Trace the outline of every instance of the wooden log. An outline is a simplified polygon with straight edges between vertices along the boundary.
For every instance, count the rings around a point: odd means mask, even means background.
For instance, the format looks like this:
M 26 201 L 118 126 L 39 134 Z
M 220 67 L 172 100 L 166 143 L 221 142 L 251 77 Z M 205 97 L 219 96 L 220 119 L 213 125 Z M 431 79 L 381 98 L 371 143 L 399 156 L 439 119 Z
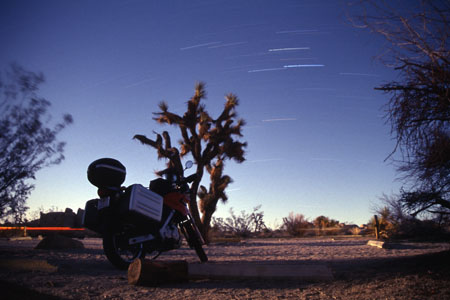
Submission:
M 131 263 L 128 269 L 128 283 L 134 285 L 149 286 L 153 286 L 164 283 L 169 283 L 184 282 L 188 280 L 188 265 L 186 261 L 169 261 L 171 262 L 137 259 Z

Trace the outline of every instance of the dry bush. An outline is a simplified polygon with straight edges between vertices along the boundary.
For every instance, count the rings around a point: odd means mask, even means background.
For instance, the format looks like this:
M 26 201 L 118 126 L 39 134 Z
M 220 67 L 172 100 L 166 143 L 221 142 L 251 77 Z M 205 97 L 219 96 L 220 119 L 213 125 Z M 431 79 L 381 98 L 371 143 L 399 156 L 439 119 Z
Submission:
M 351 235 L 358 235 L 360 234 L 362 230 L 361 229 L 357 227 L 354 227 L 349 230 L 349 231 Z
M 384 207 L 378 211 L 379 215 L 380 237 L 386 239 L 403 239 L 426 240 L 444 240 L 449 238 L 449 233 L 445 231 L 445 226 L 434 220 L 430 219 L 421 220 L 414 217 L 404 215 L 400 218 L 396 218 L 390 207 Z M 373 217 L 369 224 L 369 229 L 375 230 L 375 221 Z
M 235 214 L 232 208 L 230 210 L 230 217 L 226 218 L 213 218 L 212 235 L 215 236 L 220 235 L 224 236 L 225 235 L 243 237 L 249 237 L 253 235 L 258 235 L 261 233 L 267 233 L 268 229 L 265 224 L 263 218 L 264 214 L 261 210 L 260 212 L 261 204 L 253 209 L 253 213 L 247 213 L 243 210 L 239 216 Z
M 307 220 L 303 214 L 295 214 L 291 211 L 288 216 L 288 217 L 283 218 L 283 226 L 282 224 L 283 229 L 287 231 L 291 236 L 300 237 L 305 236 L 308 230 L 312 227 L 311 223 Z

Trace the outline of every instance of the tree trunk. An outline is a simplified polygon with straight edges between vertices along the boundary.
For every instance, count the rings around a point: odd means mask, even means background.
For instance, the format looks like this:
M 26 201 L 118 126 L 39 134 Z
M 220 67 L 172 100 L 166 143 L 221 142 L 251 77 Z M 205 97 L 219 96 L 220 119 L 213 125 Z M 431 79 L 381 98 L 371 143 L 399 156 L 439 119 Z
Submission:
M 211 224 L 212 216 L 215 210 L 211 212 L 207 211 L 203 214 L 202 219 L 202 225 L 201 232 L 206 244 L 209 244 L 209 233 L 211 226 Z

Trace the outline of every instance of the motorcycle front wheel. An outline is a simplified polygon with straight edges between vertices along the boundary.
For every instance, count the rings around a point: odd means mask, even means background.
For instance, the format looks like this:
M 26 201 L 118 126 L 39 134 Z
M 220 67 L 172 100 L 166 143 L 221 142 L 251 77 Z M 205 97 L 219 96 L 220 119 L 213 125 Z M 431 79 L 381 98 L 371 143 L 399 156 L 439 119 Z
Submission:
M 141 243 L 133 245 L 129 245 L 127 237 L 117 233 L 109 233 L 103 237 L 103 246 L 104 252 L 107 258 L 115 267 L 119 269 L 124 270 L 128 269 L 129 265 L 136 259 L 145 257 L 145 253 L 143 245 Z

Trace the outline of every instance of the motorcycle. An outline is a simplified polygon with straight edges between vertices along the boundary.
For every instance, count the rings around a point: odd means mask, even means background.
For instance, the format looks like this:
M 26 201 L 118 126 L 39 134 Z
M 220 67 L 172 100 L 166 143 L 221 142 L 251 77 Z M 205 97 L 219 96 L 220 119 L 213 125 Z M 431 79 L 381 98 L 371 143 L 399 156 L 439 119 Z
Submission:
M 150 181 L 149 189 L 139 184 L 134 184 L 126 188 L 121 186 L 125 179 L 126 171 L 125 167 L 117 160 L 109 158 L 102 158 L 91 163 L 88 168 L 88 180 L 98 188 L 97 194 L 100 198 L 87 201 L 83 218 L 83 226 L 100 234 L 103 240 L 103 249 L 108 260 L 116 267 L 120 269 L 127 269 L 130 263 L 136 259 L 151 255 L 154 260 L 163 252 L 180 248 L 182 243 L 181 233 L 184 236 L 190 248 L 194 249 L 201 262 L 206 262 L 208 259 L 202 246 L 205 242 L 193 219 L 188 207 L 190 191 L 189 183 L 195 181 L 196 173 L 185 178 L 170 168 L 164 170 L 164 178 L 160 178 Z M 185 170 L 193 166 L 193 162 L 187 161 Z

